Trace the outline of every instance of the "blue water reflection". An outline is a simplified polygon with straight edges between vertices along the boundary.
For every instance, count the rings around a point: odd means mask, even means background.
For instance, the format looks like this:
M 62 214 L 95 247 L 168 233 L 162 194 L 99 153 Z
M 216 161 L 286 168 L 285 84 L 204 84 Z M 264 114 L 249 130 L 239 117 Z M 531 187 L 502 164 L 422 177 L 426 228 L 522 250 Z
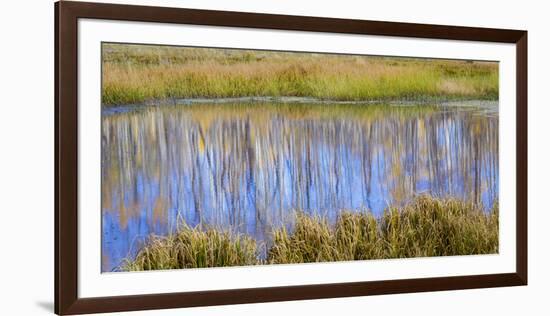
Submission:
M 104 112 L 102 120 L 102 271 L 112 271 L 126 256 L 132 256 L 148 234 L 165 234 L 175 228 L 178 221 L 184 220 L 191 225 L 202 223 L 251 235 L 259 241 L 269 243 L 272 228 L 291 224 L 294 210 L 320 214 L 334 220 L 340 210 L 370 210 L 379 215 L 387 205 L 402 205 L 421 192 L 442 198 L 450 196 L 480 203 L 488 210 L 498 199 L 498 107 L 466 107 L 299 104 L 204 104 L 151 107 L 113 113 Z

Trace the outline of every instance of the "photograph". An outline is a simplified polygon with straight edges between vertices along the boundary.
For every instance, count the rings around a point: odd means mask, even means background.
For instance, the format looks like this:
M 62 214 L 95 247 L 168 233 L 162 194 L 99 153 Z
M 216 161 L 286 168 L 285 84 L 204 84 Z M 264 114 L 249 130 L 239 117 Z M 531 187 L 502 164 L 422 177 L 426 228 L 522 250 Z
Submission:
M 279 51 L 102 42 L 101 53 L 101 272 L 118 272 L 286 264 L 306 264 L 363 260 L 387 260 L 428 257 L 499 254 L 499 61 L 490 61 Z
M 55 0 L 6 1 L 0 22 L 5 30 L 2 71 L 5 78 L 3 94 L 1 177 L 5 219 L 0 276 L 4 298 L 0 315 L 131 315 L 256 316 L 374 314 L 414 316 L 535 315 L 547 309 L 549 274 L 547 181 L 550 177 L 550 110 L 546 88 L 550 66 L 550 19 L 543 2 L 463 1 L 453 5 L 436 1 L 296 1 Z

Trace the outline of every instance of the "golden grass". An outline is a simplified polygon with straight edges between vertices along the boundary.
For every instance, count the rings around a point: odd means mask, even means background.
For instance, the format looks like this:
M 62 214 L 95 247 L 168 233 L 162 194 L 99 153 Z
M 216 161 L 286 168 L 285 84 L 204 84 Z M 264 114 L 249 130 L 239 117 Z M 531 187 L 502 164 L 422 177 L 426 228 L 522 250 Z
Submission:
M 177 232 L 164 237 L 151 235 L 145 246 L 141 249 L 133 260 L 125 260 L 121 270 L 132 271 L 176 269 L 232 266 L 253 265 L 257 263 L 257 255 L 256 242 L 248 236 L 238 236 L 212 229 L 203 230 L 182 225 Z
M 402 208 L 388 208 L 380 219 L 376 219 L 371 213 L 342 212 L 333 228 L 325 220 L 300 214 L 298 215 L 294 231 L 290 233 L 284 228 L 275 232 L 274 245 L 269 249 L 268 262 L 272 264 L 361 260 L 463 255 L 498 253 L 498 206 L 495 206 L 491 213 L 487 214 L 475 206 L 456 200 L 440 200 L 424 196 L 418 198 L 410 204 Z
M 258 96 L 286 96 L 311 97 L 327 100 L 366 101 L 473 98 L 478 99 L 498 99 L 498 63 L 361 56 L 239 50 L 148 46 L 137 45 L 103 44 L 103 81 L 102 104 L 107 105 L 138 103 L 154 99 L 179 98 L 212 98 Z
M 402 208 L 389 207 L 379 219 L 369 212 L 341 212 L 334 225 L 330 225 L 326 219 L 297 212 L 294 228 L 290 231 L 285 228 L 278 229 L 273 232 L 273 243 L 267 250 L 265 259 L 259 259 L 261 256 L 254 240 L 246 236 L 219 232 L 214 229 L 201 230 L 184 225 L 174 234 L 164 237 L 152 236 L 145 247 L 141 249 L 134 260 L 127 260 L 122 269 L 127 271 L 250 265 L 323 262 L 380 259 L 487 254 L 498 254 L 498 204 L 487 214 L 480 207 L 453 199 L 438 199 L 427 196 L 421 196 Z

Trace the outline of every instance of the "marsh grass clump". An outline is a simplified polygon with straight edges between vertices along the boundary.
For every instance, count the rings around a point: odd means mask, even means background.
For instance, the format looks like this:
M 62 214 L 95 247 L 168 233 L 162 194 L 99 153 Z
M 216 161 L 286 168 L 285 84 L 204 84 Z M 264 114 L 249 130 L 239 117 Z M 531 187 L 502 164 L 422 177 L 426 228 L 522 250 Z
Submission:
M 211 228 L 204 229 L 183 225 L 174 233 L 165 237 L 151 236 L 146 244 L 132 260 L 127 259 L 121 270 L 131 271 L 232 266 L 343 261 L 440 256 L 448 256 L 498 253 L 498 204 L 489 212 L 485 212 L 480 206 L 453 199 L 438 199 L 427 196 L 421 196 L 402 208 L 388 207 L 379 219 L 367 211 L 358 212 L 342 211 L 332 226 L 324 217 L 297 212 L 293 229 L 282 228 L 274 230 L 272 243 L 265 253 L 259 251 L 255 240 L 247 236 L 218 231 Z
M 332 233 L 327 220 L 317 216 L 311 216 L 301 213 L 296 213 L 296 223 L 293 232 L 289 233 L 285 227 L 274 232 L 273 245 L 269 250 L 268 255 L 268 261 L 275 263 L 284 263 L 282 262 L 278 262 L 273 258 L 285 258 L 285 263 L 298 262 L 312 262 L 335 261 L 338 254 L 332 243 Z
M 138 252 L 133 260 L 125 260 L 122 266 L 122 270 L 129 271 L 158 270 L 192 268 L 217 267 L 251 265 L 257 264 L 257 244 L 252 238 L 227 232 L 221 232 L 213 228 L 203 229 L 190 227 L 184 224 L 178 228 L 176 232 L 165 237 L 152 235 L 148 239 L 145 244 Z
M 289 233 L 286 228 L 274 232 L 273 246 L 269 249 L 267 262 L 272 263 L 293 263 L 339 261 L 362 260 L 382 257 L 383 244 L 380 236 L 376 218 L 370 213 L 353 213 L 345 210 L 339 216 L 334 227 L 329 226 L 328 221 L 317 216 L 311 216 L 301 213 L 297 213 L 295 226 L 293 232 Z
M 356 213 L 345 211 L 340 214 L 333 227 L 329 226 L 326 220 L 299 213 L 296 218 L 295 231 L 289 232 L 285 229 L 275 230 L 273 246 L 269 249 L 267 262 L 272 263 L 293 263 L 339 261 L 421 257 L 484 254 L 498 253 L 498 205 L 495 205 L 489 214 L 476 205 L 452 199 L 437 199 L 426 196 L 421 196 L 402 208 L 393 207 L 387 208 L 379 220 L 370 212 Z
M 490 213 L 486 213 L 475 205 L 452 199 L 442 200 L 424 196 L 418 198 L 412 203 L 400 209 L 391 207 L 386 210 L 380 221 L 380 234 L 386 245 L 386 258 L 400 258 L 481 254 L 498 253 L 498 204 L 494 206 Z

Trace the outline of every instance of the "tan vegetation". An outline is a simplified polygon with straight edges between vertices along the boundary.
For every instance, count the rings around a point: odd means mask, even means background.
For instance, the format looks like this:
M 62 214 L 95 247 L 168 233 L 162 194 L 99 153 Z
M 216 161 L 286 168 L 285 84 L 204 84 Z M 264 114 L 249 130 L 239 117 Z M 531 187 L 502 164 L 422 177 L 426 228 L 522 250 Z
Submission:
M 343 212 L 339 217 L 334 227 L 330 227 L 326 220 L 316 217 L 310 217 L 302 214 L 298 216 L 294 231 L 290 233 L 283 229 L 275 232 L 274 246 L 269 250 L 269 263 L 292 263 L 359 260 L 464 255 L 498 253 L 498 205 L 489 215 L 472 205 L 455 200 L 440 200 L 428 197 L 421 197 L 403 208 L 388 208 L 380 219 L 376 219 L 371 213 L 359 213 Z
M 326 100 L 363 101 L 465 99 L 498 99 L 498 63 L 363 56 L 220 49 L 169 47 L 120 44 L 103 44 L 103 85 L 102 104 L 107 105 L 138 103 L 154 99 L 203 97 L 208 98 L 262 96 L 287 96 L 310 97 Z
M 127 271 L 144 270 L 232 266 L 242 265 L 298 263 L 421 257 L 484 254 L 498 253 L 498 207 L 497 203 L 489 214 L 485 212 L 479 207 L 457 200 L 432 198 L 427 196 L 422 196 L 402 208 L 391 207 L 386 210 L 381 218 L 377 218 L 370 212 L 341 212 L 334 225 L 330 225 L 325 218 L 298 213 L 292 231 L 282 228 L 273 232 L 273 244 L 267 249 L 267 256 L 262 256 L 254 241 L 242 235 L 232 235 L 228 233 L 220 233 L 213 229 L 201 230 L 183 225 L 177 233 L 164 237 L 151 237 L 147 245 L 139 251 L 134 260 L 128 260 L 122 269 Z
M 144 270 L 154 270 L 232 266 L 253 265 L 257 263 L 257 252 L 256 243 L 253 239 L 243 236 L 236 236 L 213 229 L 202 230 L 198 228 L 192 228 L 184 224 L 176 232 L 165 237 L 159 236 L 151 236 L 148 241 L 133 260 L 126 260 L 123 264 L 123 270 L 135 271 Z

